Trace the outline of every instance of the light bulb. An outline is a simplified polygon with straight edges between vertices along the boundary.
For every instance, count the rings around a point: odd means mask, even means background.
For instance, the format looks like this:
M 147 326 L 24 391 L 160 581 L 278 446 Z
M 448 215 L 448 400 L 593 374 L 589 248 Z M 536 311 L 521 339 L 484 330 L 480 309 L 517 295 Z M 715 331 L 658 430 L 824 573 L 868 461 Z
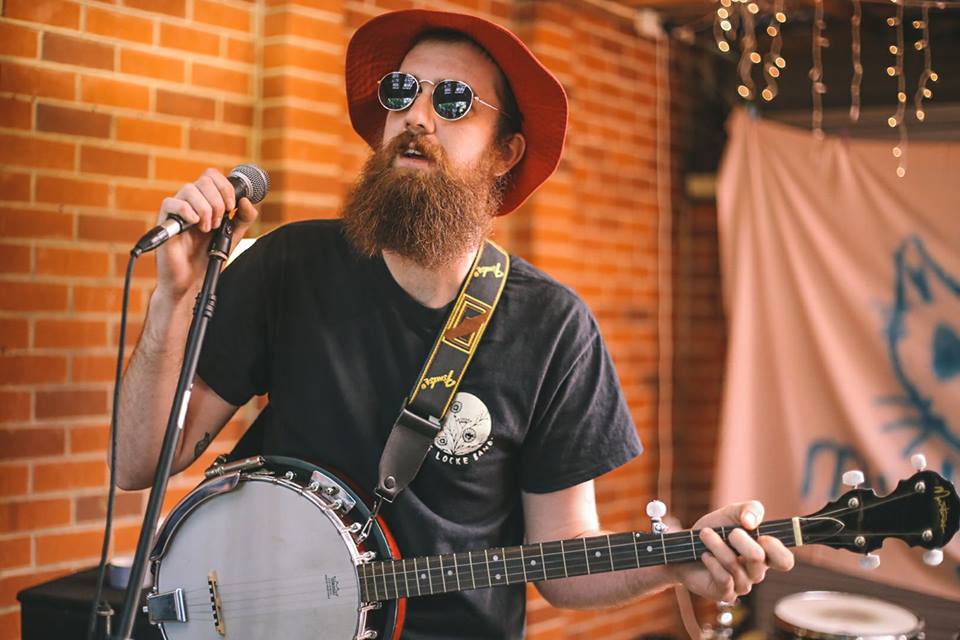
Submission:
M 739 95 L 744 98 L 748 98 L 750 95 L 750 89 L 744 84 L 739 85 L 737 90 Z
M 730 46 L 726 41 L 722 40 L 717 42 L 720 51 L 725 52 L 723 53 L 729 52 L 730 48 Z
M 902 154 L 902 150 L 899 146 L 895 146 L 892 150 L 892 155 L 897 158 L 900 158 Z
M 751 62 L 755 64 L 757 64 L 761 62 L 761 55 L 757 52 L 751 52 L 750 57 Z
M 897 126 L 897 120 L 895 117 L 891 116 L 892 117 L 889 117 L 887 122 L 889 127 L 893 128 Z

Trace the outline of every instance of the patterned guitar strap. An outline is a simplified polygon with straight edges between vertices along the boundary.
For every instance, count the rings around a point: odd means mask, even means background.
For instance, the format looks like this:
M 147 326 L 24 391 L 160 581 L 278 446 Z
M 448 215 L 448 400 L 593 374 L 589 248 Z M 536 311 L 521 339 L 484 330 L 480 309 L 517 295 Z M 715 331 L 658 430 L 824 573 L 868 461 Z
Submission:
M 443 421 L 499 300 L 508 276 L 510 261 L 508 253 L 494 242 L 487 240 L 477 255 L 446 322 L 440 332 L 421 372 L 390 433 L 379 463 L 379 477 L 371 516 L 360 536 L 365 539 L 383 502 L 393 502 L 416 476 L 435 438 L 442 429 Z

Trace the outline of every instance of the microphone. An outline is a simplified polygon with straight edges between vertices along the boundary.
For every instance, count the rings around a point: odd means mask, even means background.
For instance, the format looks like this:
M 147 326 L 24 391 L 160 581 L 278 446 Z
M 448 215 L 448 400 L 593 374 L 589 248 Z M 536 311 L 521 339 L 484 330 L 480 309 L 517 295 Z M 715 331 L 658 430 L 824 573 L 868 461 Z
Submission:
M 234 188 L 237 202 L 244 197 L 248 198 L 255 205 L 263 200 L 269 189 L 269 178 L 266 172 L 255 164 L 242 164 L 232 169 L 226 178 Z M 178 215 L 169 213 L 168 218 L 141 237 L 131 252 L 134 256 L 138 256 L 145 252 L 152 251 L 174 236 L 193 226 Z

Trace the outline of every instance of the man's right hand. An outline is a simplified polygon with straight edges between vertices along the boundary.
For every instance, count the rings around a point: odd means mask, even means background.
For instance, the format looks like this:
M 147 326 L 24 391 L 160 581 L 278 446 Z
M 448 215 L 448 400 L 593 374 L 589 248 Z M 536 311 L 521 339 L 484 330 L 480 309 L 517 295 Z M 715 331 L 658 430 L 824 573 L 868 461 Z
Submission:
M 210 231 L 219 227 L 225 213 L 237 207 L 236 224 L 231 246 L 232 250 L 258 216 L 258 211 L 247 198 L 241 198 L 239 203 L 235 203 L 235 188 L 219 170 L 209 168 L 196 181 L 183 185 L 175 195 L 164 199 L 159 210 L 158 223 L 167 219 L 171 213 L 178 215 L 188 224 L 194 225 L 185 232 L 174 236 L 158 249 L 157 266 L 158 279 L 156 292 L 176 300 L 194 294 L 199 287 L 207 265 L 207 252 L 210 240 Z

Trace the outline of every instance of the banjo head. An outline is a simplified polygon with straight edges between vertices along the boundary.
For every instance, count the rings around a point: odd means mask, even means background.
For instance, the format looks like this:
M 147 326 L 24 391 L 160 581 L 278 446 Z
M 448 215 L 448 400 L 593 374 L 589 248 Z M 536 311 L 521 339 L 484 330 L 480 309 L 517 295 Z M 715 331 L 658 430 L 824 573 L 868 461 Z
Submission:
M 315 493 L 286 478 L 260 473 L 242 474 L 235 487 L 219 493 L 205 493 L 203 484 L 180 504 L 196 503 L 185 509 L 175 509 L 160 535 L 155 566 L 155 593 L 162 594 L 182 588 L 187 622 L 167 621 L 160 626 L 167 640 L 233 639 L 253 640 L 271 637 L 292 639 L 324 637 L 333 640 L 353 640 L 363 628 L 366 616 L 361 607 L 357 568 L 361 554 L 346 527 L 352 523 L 343 521 Z

